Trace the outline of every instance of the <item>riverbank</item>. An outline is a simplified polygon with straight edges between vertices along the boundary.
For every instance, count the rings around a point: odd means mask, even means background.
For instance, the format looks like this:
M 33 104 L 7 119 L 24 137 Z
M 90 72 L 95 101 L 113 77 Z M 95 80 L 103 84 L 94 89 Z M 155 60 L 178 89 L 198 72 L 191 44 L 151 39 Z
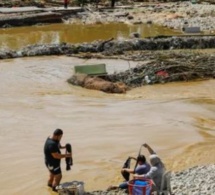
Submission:
M 193 63 L 192 59 L 198 58 L 198 52 L 203 52 L 197 49 L 215 48 L 214 47 L 214 38 L 197 37 L 195 38 L 191 36 L 191 38 L 176 38 L 172 37 L 167 39 L 149 39 L 143 40 L 133 39 L 129 41 L 125 40 L 121 41 L 110 42 L 110 44 L 105 45 L 101 42 L 85 44 L 73 45 L 62 44 L 58 45 L 59 44 L 53 45 L 39 45 L 27 47 L 20 51 L 4 51 L 0 52 L 2 59 L 6 59 L 20 57 L 47 55 L 64 55 L 81 57 L 87 59 L 94 58 L 109 58 L 116 59 L 123 58 L 127 60 L 128 62 L 132 60 L 140 60 L 144 61 L 150 59 L 154 59 L 156 56 L 157 51 L 147 51 L 145 50 L 134 52 L 135 47 L 140 45 L 144 49 L 165 49 L 166 51 L 162 50 L 162 56 L 166 57 L 166 52 L 169 52 L 168 57 L 170 59 L 174 59 L 175 52 L 171 50 L 176 49 L 182 49 L 187 48 L 189 52 L 184 51 L 185 54 L 181 55 L 181 61 L 179 57 L 177 61 L 183 62 L 186 61 L 186 58 L 190 59 Z M 213 188 L 214 178 L 212 173 L 214 172 L 214 167 L 212 170 L 210 166 L 206 166 L 199 169 L 197 168 L 189 169 L 178 173 L 180 177 L 176 177 L 175 181 L 176 183 L 173 188 L 180 193 L 175 194 L 182 194 L 181 191 L 187 195 L 187 189 L 191 190 L 190 194 L 199 194 L 200 186 L 206 190 L 204 191 L 208 191 L 208 195 L 213 193 Z M 213 155 L 209 152 L 213 149 L 214 141 L 213 141 L 206 147 L 203 145 L 196 145 L 192 147 L 192 152 L 188 152 L 182 156 L 183 155 L 179 154 L 177 160 L 172 160 L 170 164 L 167 163 L 168 167 L 173 168 L 177 167 L 178 169 L 183 168 L 189 167 L 200 164 L 207 164 L 209 160 L 208 161 L 208 157 L 210 157 L 210 161 L 213 161 Z M 135 17 L 139 14 L 134 14 L 132 10 L 128 9 L 124 9 L 123 12 L 118 10 L 114 18 L 110 17 L 110 21 L 123 22 L 127 23 L 130 25 L 134 25 L 138 23 L 144 22 L 144 21 L 150 25 L 150 23 L 155 23 L 158 19 L 158 23 L 162 24 L 161 18 L 157 17 L 161 13 L 157 13 L 154 11 L 150 13 L 155 16 L 151 18 L 144 19 L 140 21 Z M 65 23 L 80 22 L 92 22 L 84 15 L 79 14 L 80 17 L 79 20 L 74 21 L 70 18 L 65 18 L 64 21 Z M 178 121 L 172 119 L 171 123 L 176 124 L 173 128 L 177 128 L 177 126 L 183 124 L 188 122 L 180 119 L 180 113 L 175 118 L 179 117 Z M 177 24 L 183 24 L 184 19 L 179 17 L 175 19 L 182 19 L 182 23 L 178 22 L 174 22 L 175 20 L 174 16 L 173 19 L 167 20 L 172 22 L 174 27 L 169 27 L 180 30 L 179 28 L 175 28 L 175 25 L 180 27 L 182 26 Z M 51 114 L 49 124 L 47 124 L 47 127 L 37 127 L 35 133 L 37 135 L 38 129 L 49 129 L 51 121 L 53 121 L 53 116 Z M 200 129 L 207 128 L 207 123 L 204 122 L 204 118 L 200 118 L 202 125 Z M 32 122 L 37 116 L 33 116 L 32 121 L 24 120 L 29 122 L 29 126 L 27 126 L 26 129 L 30 126 L 34 126 L 34 129 L 37 124 L 32 125 Z M 192 181 L 197 177 L 199 182 L 194 182 L 200 185 L 193 185 Z M 41 79 L 41 70 L 36 72 L 40 73 L 38 77 L 34 80 L 37 81 Z M 14 118 L 14 108 L 13 106 L 11 113 L 13 117 L 9 117 L 6 121 L 10 118 Z M 101 23 L 102 25 L 103 20 L 91 20 L 97 23 Z M 56 101 L 57 102 L 61 102 L 65 103 L 65 99 L 61 99 L 61 101 L 59 101 L 59 96 Z M 70 129 L 71 119 L 71 115 L 68 122 L 69 126 L 67 129 Z M 37 109 L 42 108 L 39 100 L 38 102 Z M 30 111 L 25 119 L 29 119 L 28 117 L 34 112 Z M 37 169 L 39 179 L 41 176 L 40 169 Z M 13 174 L 22 176 L 22 174 L 16 174 L 17 170 L 13 170 Z M 75 128 L 70 136 L 76 137 L 77 135 L 74 134 Z M 33 94 L 43 94 L 40 89 L 39 92 L 37 91 Z M 193 51 L 193 55 L 190 54 L 190 49 L 195 49 L 197 50 Z M 10 129 L 15 129 L 20 125 L 15 125 Z M 16 114 L 25 113 L 22 109 Z M 26 107 L 32 104 L 32 99 L 31 99 Z M 213 118 L 211 118 L 211 128 L 214 126 L 212 122 L 213 122 Z M 209 25 L 206 21 L 206 26 L 202 25 L 202 29 Z M 166 120 L 164 124 L 169 124 L 170 120 Z M 212 185 L 208 180 L 204 178 L 206 177 L 213 182 Z M 8 107 L 4 115 L 7 116 L 8 114 Z M 105 124 L 102 127 L 102 129 L 107 127 L 109 125 Z M 5 124 L 5 128 L 1 129 L 7 129 L 9 124 Z M 37 168 L 40 162 L 36 162 L 35 166 Z M 22 117 L 23 120 L 23 115 L 16 119 L 19 121 Z M 11 177 L 5 184 L 6 185 L 11 181 Z M 211 29 L 204 31 L 207 32 L 212 33 Z M 207 107 L 211 107 L 215 103 L 213 102 Z M 87 162 L 84 167 L 88 167 L 89 163 Z M 11 175 L 12 172 L 6 173 L 5 171 L 6 175 Z M 44 94 L 48 94 L 45 87 Z M 22 182 L 20 186 L 28 182 L 24 182 L 21 180 Z M 102 194 L 104 192 L 94 192 L 98 194 Z M 150 10 L 154 7 L 156 5 L 151 5 Z M 29 83 L 24 80 L 21 86 L 25 83 Z M 72 105 L 70 100 L 67 106 Z M 9 146 L 10 151 L 16 151 L 14 150 Z M 12 96 L 17 98 L 15 92 Z M 18 130 L 23 130 L 25 129 L 25 126 Z M 106 129 L 105 133 L 110 131 L 110 129 Z M 25 138 L 27 130 L 23 133 Z M 45 102 L 44 107 L 47 107 L 47 102 Z M 95 182 L 98 182 L 99 178 L 97 181 L 92 181 L 95 186 Z M 97 18 L 93 14 L 92 14 L 92 18 Z M 210 52 L 213 54 L 210 56 L 214 57 L 214 52 Z M 189 93 L 189 87 L 185 93 Z M 20 102 L 23 102 L 23 96 L 20 100 Z M 12 106 L 11 102 L 8 102 L 8 105 Z M 86 106 L 84 106 L 82 110 L 86 110 Z M 58 113 L 58 116 L 62 116 L 62 113 Z M 9 158 L 10 162 L 17 162 L 10 159 Z M 204 93 L 202 96 L 203 100 L 205 98 Z M 111 12 L 107 9 L 106 11 L 110 14 Z M 185 45 L 190 47 L 179 47 Z M 8 77 L 10 74 L 5 76 L 9 81 Z M 10 121 L 10 124 L 13 124 L 14 121 Z M 150 125 L 149 125 L 144 128 L 148 129 Z M 106 12 L 104 10 L 103 13 L 98 12 L 102 15 L 102 14 Z M 28 75 L 30 79 L 33 75 Z M 213 91 L 213 86 L 209 90 Z M 137 125 L 143 127 L 144 124 Z M 26 139 L 21 142 L 26 143 Z M 124 51 L 124 48 L 126 48 L 129 50 Z M 33 104 L 35 105 L 37 103 L 36 100 Z M 110 119 L 111 123 L 115 120 Z M 85 148 L 90 147 L 87 145 L 85 145 Z M 198 12 L 192 16 L 198 15 Z M 145 107 L 143 113 L 146 113 Z M 140 112 L 138 110 L 132 113 Z M 63 113 L 67 116 L 68 116 L 68 113 Z M 77 127 L 80 127 L 80 124 L 77 124 Z M 159 130 L 163 127 L 161 124 Z M 98 171 L 98 166 L 96 167 L 96 171 Z M 22 172 L 28 172 L 26 169 Z M 164 111 L 171 112 L 170 110 L 166 110 Z M 112 126 L 118 127 L 117 124 Z M 98 127 L 97 123 L 94 128 Z M 95 165 L 95 163 L 93 160 L 92 164 Z M 41 85 L 37 88 L 41 89 Z M 192 114 L 190 111 L 190 109 L 188 114 Z M 44 116 L 40 114 L 38 114 L 38 116 Z M 64 119 L 61 123 L 65 123 Z M 22 163 L 21 167 L 25 167 Z M 200 175 L 196 174 L 200 171 Z M 9 88 L 13 85 L 9 85 L 8 88 Z M 56 94 L 56 91 L 54 91 L 53 94 Z M 140 116 L 142 121 L 143 116 Z M 45 132 L 40 132 L 42 135 Z M 80 171 L 85 172 L 85 169 L 84 171 L 80 169 Z M 208 58 L 209 60 L 209 54 L 207 54 Z M 70 111 L 74 109 L 73 106 Z M 194 109 L 193 113 L 197 111 Z M 83 124 L 83 117 L 81 121 Z M 171 130 L 168 135 L 172 133 Z M 77 174 L 76 177 L 80 175 L 81 174 Z M 190 127 L 185 128 L 188 130 Z M 83 139 L 82 136 L 79 140 Z M 28 168 L 31 169 L 32 165 Z M 190 5 L 194 7 L 196 5 Z M 16 76 L 20 78 L 20 75 Z M 70 91 L 66 93 L 72 93 Z M 137 93 L 136 96 L 140 96 Z M 12 97 L 9 94 L 8 97 Z M 199 101 L 196 98 L 195 101 Z M 62 106 L 60 104 L 58 108 Z M 123 106 L 121 106 L 117 109 L 119 109 Z M 135 116 L 133 120 L 136 120 Z M 44 118 L 40 119 L 44 121 Z M 149 124 L 146 121 L 145 124 Z M 154 126 L 154 123 L 150 124 Z M 129 127 L 133 129 L 133 126 Z M 34 148 L 40 148 L 38 146 Z M 203 147 L 200 150 L 199 147 Z M 11 167 L 15 167 L 12 164 Z M 35 175 L 34 173 L 29 175 Z M 102 176 L 100 174 L 98 178 Z M 189 180 L 185 180 L 186 177 Z M 196 21 L 192 18 L 191 20 Z M 26 75 L 22 76 L 25 78 Z M 39 159 L 38 157 L 35 162 Z M 175 13 L 170 13 L 174 15 Z M 52 100 L 49 99 L 48 102 Z M 79 104 L 78 108 L 81 106 Z M 101 114 L 103 111 L 101 109 Z M 82 117 L 82 112 L 80 116 Z M 129 120 L 130 118 L 132 116 L 129 116 Z M 98 132 L 101 130 L 99 128 Z M 86 140 L 86 144 L 87 142 L 89 140 Z M 113 145 L 110 145 L 110 149 L 111 147 Z M 104 149 L 108 147 L 105 146 Z M 108 161 L 109 165 L 111 163 Z M 132 19 L 133 14 L 134 18 Z M 213 21 L 210 23 L 213 24 Z M 204 61 L 201 63 L 204 64 Z M 29 137 L 32 137 L 30 134 Z M 16 140 L 14 143 L 16 143 L 17 139 Z M 112 170 L 112 167 L 109 168 Z M 87 13 L 91 14 L 91 12 Z M 122 17 L 119 15 L 123 15 Z M 58 110 L 60 109 L 56 109 L 56 111 Z M 80 112 L 74 113 L 76 114 Z M 125 126 L 123 129 L 127 127 Z M 9 133 L 13 131 L 11 130 Z M 19 131 L 17 130 L 17 132 L 21 132 Z M 23 135 L 22 137 L 21 139 L 23 139 Z M 201 176 L 204 175 L 205 177 Z M 109 193 L 113 194 L 112 192 Z M 202 194 L 206 193 L 203 192 Z M 129 14 L 126 13 L 129 12 Z M 31 61 L 28 62 L 31 63 Z M 19 66 L 22 67 L 22 65 Z M 143 92 L 146 93 L 146 91 Z M 25 99 L 26 102 L 26 96 Z M 92 134 L 89 135 L 92 136 Z M 93 156 L 93 154 L 90 155 Z M 4 169 L 7 170 L 7 168 Z M 206 19 L 207 21 L 207 16 Z M 70 63 L 72 62 L 67 62 Z M 51 70 L 47 71 L 48 72 Z M 6 82 L 1 82 L 4 83 Z M 18 89 L 18 84 L 17 89 Z M 75 102 L 77 101 L 72 101 Z M 64 105 L 66 108 L 65 104 Z M 174 112 L 173 115 L 174 117 Z M 118 133 L 118 128 L 117 131 Z M 8 136 L 8 131 L 7 134 Z M 215 138 L 210 138 L 213 139 Z M 7 144 L 2 144 L 5 145 Z M 16 153 L 15 156 L 16 158 Z M 189 174 L 186 173 L 191 173 Z M 83 177 L 84 178 L 85 174 Z
M 22 4 L 19 6 L 31 6 L 28 10 L 20 12 L 21 11 L 15 11 L 17 7 L 8 8 L 6 13 L 3 7 L 0 10 L 0 26 L 5 28 L 8 27 L 29 25 L 33 25 L 39 23 L 47 23 L 64 22 L 68 24 L 78 23 L 87 24 L 93 24 L 114 23 L 118 22 L 125 23 L 129 25 L 133 25 L 145 23 L 150 25 L 151 23 L 173 29 L 180 32 L 185 27 L 199 27 L 202 34 L 215 34 L 215 5 L 209 4 L 210 3 L 193 4 L 189 1 L 186 2 L 150 3 L 128 3 L 125 5 L 120 2 L 117 2 L 115 8 L 113 9 L 108 6 L 102 5 L 95 7 L 95 5 L 86 5 L 83 7 L 75 7 L 69 6 L 66 10 L 61 4 L 57 7 L 50 6 L 50 4 L 42 4 L 30 3 Z M 38 20 L 40 16 L 42 19 Z
M 213 195 L 215 191 L 215 177 L 214 179 L 215 164 L 211 164 L 207 166 L 196 166 L 179 172 L 175 172 L 171 174 L 171 185 L 172 193 L 176 195 Z M 114 190 L 110 191 L 98 191 L 88 192 L 85 194 L 90 195 L 127 195 L 126 191 L 120 190 Z
M 90 12 L 86 15 L 83 15 L 80 21 L 83 23 L 88 24 L 114 22 L 121 22 L 132 25 L 144 23 L 151 24 L 155 24 L 163 26 L 180 31 L 181 31 L 184 26 L 189 27 L 200 27 L 201 32 L 215 34 L 215 19 L 214 21 L 215 13 L 215 6 L 208 3 L 197 4 L 193 4 L 189 1 L 185 2 L 179 2 L 171 3 L 173 2 L 165 3 L 140 3 L 135 4 L 135 3 L 130 6 L 118 7 L 120 9 L 113 9 L 115 10 L 107 9 L 100 9 L 99 11 L 95 11 L 93 8 L 89 7 Z M 67 21 L 69 23 L 77 22 L 74 18 Z

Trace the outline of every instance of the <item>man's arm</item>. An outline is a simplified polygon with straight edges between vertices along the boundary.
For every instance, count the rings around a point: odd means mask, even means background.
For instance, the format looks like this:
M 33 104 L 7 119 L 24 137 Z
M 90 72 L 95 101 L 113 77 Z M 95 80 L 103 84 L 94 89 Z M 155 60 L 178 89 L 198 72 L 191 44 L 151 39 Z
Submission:
M 123 168 L 122 171 L 125 171 L 129 173 L 134 173 L 134 170 L 132 169 L 127 168 Z
M 148 149 L 149 153 L 152 154 L 156 154 L 154 150 L 146 143 L 144 143 L 143 146 Z
M 137 158 L 133 157 L 129 157 L 130 159 L 137 160 Z
M 71 153 L 63 154 L 61 154 L 57 152 L 53 153 L 50 154 L 55 158 L 58 159 L 64 158 L 71 157 Z
M 149 172 L 145 174 L 140 175 L 136 174 L 135 174 L 132 176 L 136 179 L 141 179 L 145 178 L 152 179 L 156 176 L 157 170 L 158 169 L 151 168 Z
M 138 174 L 134 174 L 133 177 L 135 179 L 141 179 L 145 178 L 145 174 L 139 175 Z
M 65 146 L 61 146 L 63 145 L 59 144 L 59 148 L 61 149 L 65 149 L 67 147 Z

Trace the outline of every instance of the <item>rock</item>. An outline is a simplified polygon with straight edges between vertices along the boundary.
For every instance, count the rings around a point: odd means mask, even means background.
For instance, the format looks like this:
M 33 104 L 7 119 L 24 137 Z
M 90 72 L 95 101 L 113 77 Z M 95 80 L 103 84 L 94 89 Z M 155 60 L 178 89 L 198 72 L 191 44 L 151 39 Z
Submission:
M 139 34 L 141 33 L 135 32 L 132 33 L 128 36 L 131 38 L 140 38 L 141 35 Z
M 152 24 L 152 22 L 153 21 L 150 20 L 146 21 L 146 24 Z
M 127 19 L 131 20 L 134 19 L 134 16 L 129 15 L 128 14 Z

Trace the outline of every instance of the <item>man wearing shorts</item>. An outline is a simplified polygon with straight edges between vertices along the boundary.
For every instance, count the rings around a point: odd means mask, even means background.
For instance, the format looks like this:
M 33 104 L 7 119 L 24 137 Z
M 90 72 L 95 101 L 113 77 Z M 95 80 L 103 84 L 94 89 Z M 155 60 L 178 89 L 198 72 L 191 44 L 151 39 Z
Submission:
M 60 141 L 63 135 L 63 131 L 60 129 L 56 129 L 51 137 L 48 137 L 45 143 L 44 147 L 45 163 L 49 171 L 50 175 L 49 174 L 48 186 L 53 188 L 51 189 L 54 191 L 56 191 L 56 186 L 58 186 L 59 185 L 62 178 L 62 176 L 60 164 L 61 158 L 71 157 L 71 153 L 63 154 L 62 155 L 60 149 L 66 148 L 60 145 Z

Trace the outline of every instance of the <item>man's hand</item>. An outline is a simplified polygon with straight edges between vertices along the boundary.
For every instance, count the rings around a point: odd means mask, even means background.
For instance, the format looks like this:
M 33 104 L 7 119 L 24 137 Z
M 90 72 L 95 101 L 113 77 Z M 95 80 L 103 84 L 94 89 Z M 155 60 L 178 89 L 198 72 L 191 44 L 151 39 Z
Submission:
M 72 154 L 71 153 L 67 153 L 66 152 L 65 157 L 68 158 L 72 157 Z
M 148 149 L 149 153 L 152 154 L 156 154 L 154 150 L 146 143 L 145 143 L 141 146 L 143 146 Z
M 140 179 L 141 178 L 140 175 L 136 174 L 134 174 L 133 177 L 133 179 Z

